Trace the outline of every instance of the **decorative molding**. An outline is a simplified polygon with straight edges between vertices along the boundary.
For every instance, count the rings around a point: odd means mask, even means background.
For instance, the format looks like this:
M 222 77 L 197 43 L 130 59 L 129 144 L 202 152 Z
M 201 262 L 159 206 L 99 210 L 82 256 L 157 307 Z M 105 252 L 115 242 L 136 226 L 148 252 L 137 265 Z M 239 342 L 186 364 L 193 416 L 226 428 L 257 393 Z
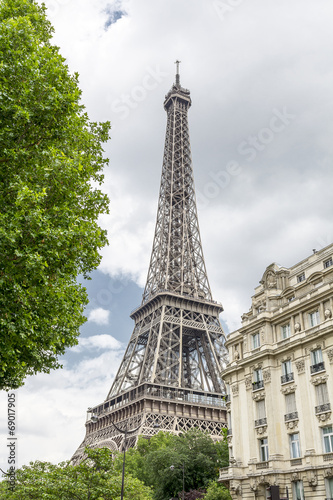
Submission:
M 330 364 L 332 364 L 333 362 L 333 349 L 328 349 L 326 352 L 329 359 Z
M 271 380 L 271 373 L 270 369 L 267 369 L 263 370 L 263 379 L 265 384 L 270 382 Z
M 332 312 L 328 307 L 324 312 L 325 320 L 331 319 L 332 317 Z
M 302 331 L 301 330 L 301 326 L 299 322 L 296 322 L 294 326 L 295 333 Z
M 283 386 L 281 387 L 281 391 L 284 395 L 292 393 L 296 391 L 297 386 L 294 384 L 295 385 Z
M 239 392 L 239 386 L 237 382 L 236 384 L 232 385 L 231 388 L 232 392 L 234 396 L 238 396 Z
M 326 373 L 325 375 L 321 375 L 317 376 L 311 378 L 311 383 L 316 386 L 321 384 L 326 383 L 327 379 L 328 379 L 328 375 Z
M 325 422 L 329 420 L 330 420 L 331 416 L 331 412 L 329 411 L 330 412 L 321 413 L 316 415 L 320 423 L 321 422 Z
M 324 476 L 325 478 L 329 478 L 333 477 L 333 468 L 331 467 L 327 468 L 325 468 L 324 471 Z
M 298 426 L 298 421 L 299 423 L 298 418 L 297 420 L 293 420 L 285 422 L 287 429 L 290 430 L 296 429 Z
M 245 382 L 246 390 L 252 389 L 252 378 L 253 377 L 249 376 L 244 378 Z
M 307 474 L 307 478 L 309 486 L 313 488 L 314 489 L 318 484 L 318 479 L 316 473 L 313 471 L 308 471 Z
M 267 394 L 263 391 L 257 391 L 253 393 L 252 392 L 252 397 L 253 401 L 257 402 L 258 401 L 265 399 L 266 395 Z
M 295 364 L 299 375 L 300 374 L 305 372 L 305 363 L 304 359 L 301 359 L 295 362 Z
M 267 425 L 265 426 L 256 427 L 256 429 L 257 435 L 261 435 L 266 434 L 267 430 Z

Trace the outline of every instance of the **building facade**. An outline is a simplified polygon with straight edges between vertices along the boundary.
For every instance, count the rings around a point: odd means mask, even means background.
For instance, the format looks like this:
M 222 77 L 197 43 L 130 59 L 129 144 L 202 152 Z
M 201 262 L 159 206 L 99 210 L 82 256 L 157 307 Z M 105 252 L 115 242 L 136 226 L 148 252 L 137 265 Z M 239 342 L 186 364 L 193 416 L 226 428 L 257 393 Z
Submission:
M 333 421 L 332 417 L 333 385 L 333 244 L 319 251 L 314 250 L 312 255 L 289 269 L 273 264 L 267 267 L 253 297 L 251 309 L 242 316 L 242 327 L 229 335 L 226 345 L 229 350 L 230 361 L 223 375 L 227 387 L 228 439 L 230 450 L 230 467 L 220 470 L 220 481 L 228 483 L 233 499 L 271 499 L 316 500 L 333 499 Z

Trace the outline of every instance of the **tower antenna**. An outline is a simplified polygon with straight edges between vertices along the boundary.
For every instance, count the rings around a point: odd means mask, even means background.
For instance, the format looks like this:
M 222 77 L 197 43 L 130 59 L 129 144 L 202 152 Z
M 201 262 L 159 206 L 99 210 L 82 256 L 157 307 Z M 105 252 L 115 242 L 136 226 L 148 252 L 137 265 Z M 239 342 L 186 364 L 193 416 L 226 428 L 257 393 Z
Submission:
M 179 64 L 182 62 L 178 60 L 175 61 L 176 67 L 176 85 L 180 85 L 180 81 L 179 68 Z

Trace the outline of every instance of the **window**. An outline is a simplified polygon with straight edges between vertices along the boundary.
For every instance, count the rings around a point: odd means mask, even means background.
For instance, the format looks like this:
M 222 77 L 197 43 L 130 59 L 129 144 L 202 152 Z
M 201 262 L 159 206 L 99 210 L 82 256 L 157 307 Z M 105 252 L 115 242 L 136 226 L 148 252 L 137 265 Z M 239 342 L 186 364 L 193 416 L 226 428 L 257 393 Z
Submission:
M 291 333 L 290 326 L 290 324 L 286 324 L 286 325 L 281 326 L 281 333 L 282 339 L 289 338 Z
M 261 368 L 254 370 L 253 375 L 253 380 L 254 378 L 253 385 L 253 390 L 259 389 L 263 387 L 264 387 L 263 381 L 262 370 Z
M 305 273 L 303 273 L 297 276 L 297 282 L 299 283 L 305 280 Z
M 319 324 L 319 311 L 315 311 L 309 314 L 309 319 L 310 327 L 313 327 Z
M 332 477 L 330 478 L 325 479 L 326 496 L 328 500 L 331 499 L 333 499 L 333 479 Z
M 256 349 L 256 348 L 260 347 L 260 335 L 258 331 L 257 333 L 253 334 L 252 337 L 252 349 Z
M 300 448 L 299 433 L 289 434 L 290 450 L 290 455 L 292 459 L 299 458 L 301 455 Z
M 304 496 L 303 481 L 300 480 L 298 481 L 293 482 L 293 500 L 304 500 L 305 497 Z
M 256 414 L 257 418 L 255 421 L 255 426 L 266 425 L 267 423 L 265 405 L 265 400 L 261 400 L 256 402 Z
M 288 394 L 285 395 L 286 412 L 285 417 L 285 421 L 293 420 L 298 418 L 296 403 L 295 392 Z
M 260 460 L 263 461 L 268 461 L 269 457 L 268 448 L 268 439 L 266 438 L 264 438 L 259 440 L 259 444 Z
M 325 369 L 325 367 L 323 361 L 322 351 L 321 348 L 319 348 L 312 351 L 311 352 L 311 368 L 310 366 L 311 373 L 316 373 Z
M 327 268 L 333 265 L 333 262 L 332 257 L 322 263 L 324 264 L 324 268 Z
M 311 352 L 311 361 L 312 365 L 314 365 L 322 362 L 323 361 L 322 352 L 321 348 L 319 348 L 312 351 Z
M 322 429 L 323 441 L 323 445 L 324 453 L 332 453 L 333 451 L 333 427 L 331 424 L 330 426 L 324 427 Z
M 282 371 L 281 382 L 282 384 L 285 383 L 292 381 L 294 379 L 291 364 L 291 360 L 286 360 L 288 361 L 282 362 Z
M 327 386 L 326 382 L 315 386 L 317 402 L 317 405 L 321 406 L 326 405 L 330 402 L 329 401 Z

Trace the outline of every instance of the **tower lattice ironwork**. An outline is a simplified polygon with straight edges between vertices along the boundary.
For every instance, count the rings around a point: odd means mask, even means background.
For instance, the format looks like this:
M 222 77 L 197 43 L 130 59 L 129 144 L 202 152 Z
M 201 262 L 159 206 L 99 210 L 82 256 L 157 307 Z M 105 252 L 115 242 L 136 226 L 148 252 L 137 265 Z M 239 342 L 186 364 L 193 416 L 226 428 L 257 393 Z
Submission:
M 164 154 L 155 234 L 146 284 L 141 305 L 131 313 L 131 317 L 135 322 L 135 327 L 116 377 L 105 401 L 96 407 L 88 409 L 85 439 L 73 457 L 73 461 L 80 460 L 85 446 L 106 446 L 112 449 L 120 449 L 124 437 L 112 424 L 139 429 L 125 442 L 127 447 L 135 445 L 138 435 L 150 436 L 160 430 L 178 433 L 193 427 L 208 431 L 215 439 L 221 438 L 221 428 L 226 426 L 226 415 L 224 389 L 221 373 L 226 359 L 225 338 L 218 316 L 223 310 L 222 305 L 212 300 L 201 244 L 195 196 L 188 125 L 188 110 L 191 105 L 190 92 L 180 86 L 179 67 L 177 63 L 176 81 L 164 99 L 164 108 L 167 113 L 167 123 Z

